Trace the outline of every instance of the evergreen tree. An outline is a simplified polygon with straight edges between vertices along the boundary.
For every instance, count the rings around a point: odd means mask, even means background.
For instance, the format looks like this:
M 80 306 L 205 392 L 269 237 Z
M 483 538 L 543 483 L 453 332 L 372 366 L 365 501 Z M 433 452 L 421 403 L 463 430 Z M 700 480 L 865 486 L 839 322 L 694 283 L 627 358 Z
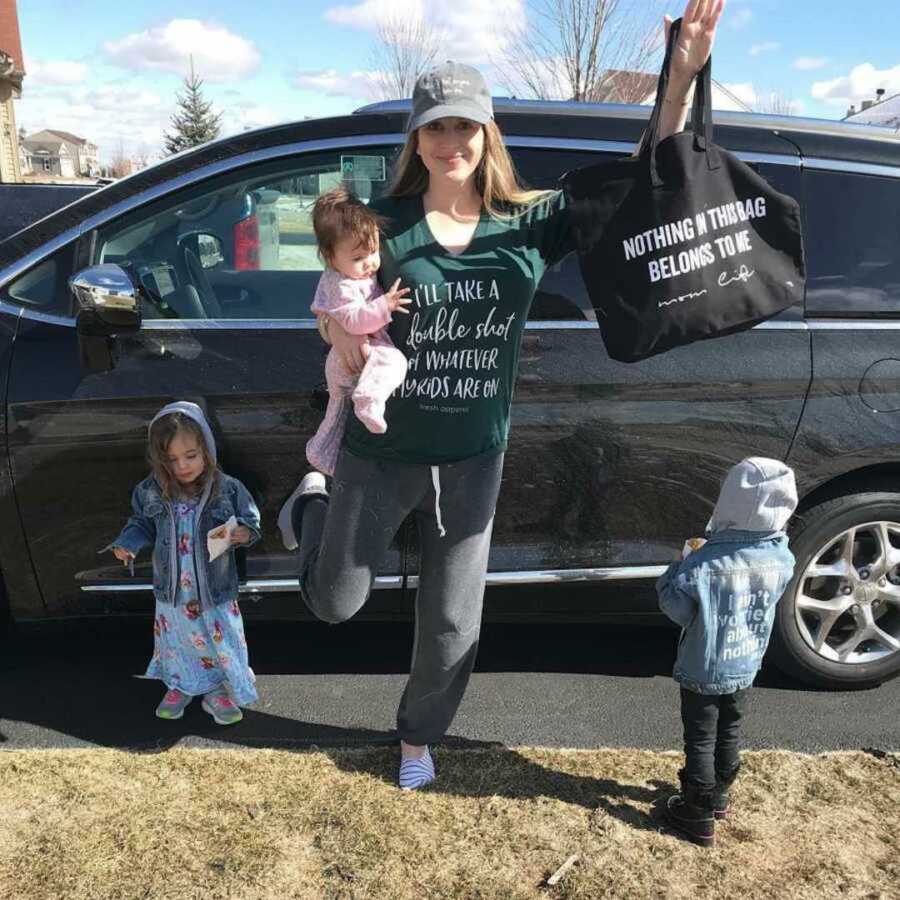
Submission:
M 212 112 L 212 103 L 205 100 L 201 92 L 202 80 L 195 74 L 193 62 L 191 57 L 190 76 L 184 79 L 184 92 L 177 95 L 178 108 L 171 118 L 171 132 L 167 132 L 164 136 L 166 152 L 171 155 L 214 139 L 219 135 L 221 118 L 221 114 Z

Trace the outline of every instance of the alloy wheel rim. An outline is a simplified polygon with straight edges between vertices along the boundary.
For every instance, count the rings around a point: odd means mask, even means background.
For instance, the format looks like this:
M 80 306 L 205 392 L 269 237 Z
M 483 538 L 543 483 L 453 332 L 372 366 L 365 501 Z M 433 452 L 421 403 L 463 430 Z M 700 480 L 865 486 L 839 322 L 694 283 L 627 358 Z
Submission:
M 876 521 L 850 527 L 828 541 L 812 557 L 797 583 L 794 600 L 795 619 L 802 638 L 813 651 L 828 661 L 849 665 L 872 664 L 900 652 L 900 522 Z

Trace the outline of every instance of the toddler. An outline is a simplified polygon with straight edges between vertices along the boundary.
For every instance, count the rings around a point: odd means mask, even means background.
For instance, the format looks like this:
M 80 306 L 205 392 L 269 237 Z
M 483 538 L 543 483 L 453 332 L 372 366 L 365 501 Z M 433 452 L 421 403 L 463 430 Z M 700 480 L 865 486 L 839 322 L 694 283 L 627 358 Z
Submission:
M 214 438 L 201 408 L 192 402 L 175 402 L 163 408 L 151 421 L 148 434 L 148 457 L 153 472 L 136 486 L 131 497 L 133 513 L 121 533 L 108 547 L 124 565 L 131 565 L 141 549 L 151 545 L 155 604 L 153 656 L 144 677 L 163 681 L 167 690 L 155 713 L 162 719 L 179 719 L 194 696 L 203 696 L 202 707 L 219 725 L 234 724 L 242 719 L 240 707 L 257 701 L 254 675 L 250 667 L 238 597 L 238 578 L 233 549 L 240 545 L 248 546 L 260 538 L 258 507 L 243 484 L 218 469 Z M 215 537 L 230 537 L 230 549 L 210 563 L 206 537 L 213 530 Z
M 748 691 L 761 665 L 771 632 L 776 606 L 793 574 L 795 562 L 784 529 L 798 502 L 793 470 L 777 460 L 756 457 L 744 459 L 728 472 L 707 529 L 707 541 L 670 566 L 657 583 L 660 609 L 683 629 L 673 675 L 681 687 L 681 713 L 684 732 L 685 764 L 680 773 L 681 793 L 669 798 L 665 812 L 669 823 L 694 842 L 707 847 L 714 843 L 715 820 L 728 817 L 728 791 L 740 770 L 739 730 Z
M 372 433 L 384 433 L 388 427 L 384 417 L 387 398 L 404 380 L 407 368 L 406 356 L 391 342 L 386 329 L 395 311 L 406 313 L 408 289 L 399 289 L 399 278 L 386 294 L 380 290 L 376 276 L 379 266 L 379 218 L 344 187 L 338 187 L 320 196 L 313 207 L 313 225 L 321 256 L 326 266 L 318 284 L 312 307 L 316 316 L 333 318 L 349 333 L 370 335 L 368 356 L 359 378 L 346 369 L 334 348 L 329 351 L 325 367 L 329 398 L 325 416 L 317 432 L 307 444 L 306 451 L 308 462 L 321 473 L 333 475 L 351 399 L 356 415 Z

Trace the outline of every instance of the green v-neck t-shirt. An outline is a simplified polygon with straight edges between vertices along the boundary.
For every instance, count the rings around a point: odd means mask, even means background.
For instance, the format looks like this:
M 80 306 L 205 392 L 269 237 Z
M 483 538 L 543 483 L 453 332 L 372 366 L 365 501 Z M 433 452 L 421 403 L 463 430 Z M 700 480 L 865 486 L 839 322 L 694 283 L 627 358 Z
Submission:
M 521 339 L 531 302 L 545 270 L 575 248 L 563 193 L 555 193 L 511 218 L 497 219 L 483 212 L 468 247 L 454 255 L 436 241 L 426 221 L 422 196 L 378 198 L 370 207 L 386 220 L 381 247 L 380 284 L 387 289 L 398 278 L 410 291 L 409 315 L 395 314 L 388 330 L 392 340 L 408 359 L 407 378 L 386 403 L 387 433 L 373 434 L 352 414 L 348 417 L 344 445 L 355 456 L 437 466 L 505 449 Z

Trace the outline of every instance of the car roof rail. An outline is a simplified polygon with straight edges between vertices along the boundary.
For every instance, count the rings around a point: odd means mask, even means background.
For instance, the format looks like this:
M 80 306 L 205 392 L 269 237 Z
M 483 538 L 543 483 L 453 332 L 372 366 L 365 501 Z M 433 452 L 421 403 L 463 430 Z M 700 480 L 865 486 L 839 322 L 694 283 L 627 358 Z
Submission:
M 849 138 L 884 140 L 900 142 L 900 131 L 885 126 L 851 123 L 835 120 L 740 111 L 714 110 L 716 124 L 732 126 L 759 128 L 771 131 L 784 131 L 807 132 Z M 495 113 L 525 113 L 533 115 L 571 115 L 626 119 L 648 119 L 652 109 L 650 105 L 581 102 L 568 100 L 531 100 L 497 96 L 492 98 Z M 374 102 L 355 109 L 353 115 L 386 114 L 410 114 L 411 99 L 399 99 Z

